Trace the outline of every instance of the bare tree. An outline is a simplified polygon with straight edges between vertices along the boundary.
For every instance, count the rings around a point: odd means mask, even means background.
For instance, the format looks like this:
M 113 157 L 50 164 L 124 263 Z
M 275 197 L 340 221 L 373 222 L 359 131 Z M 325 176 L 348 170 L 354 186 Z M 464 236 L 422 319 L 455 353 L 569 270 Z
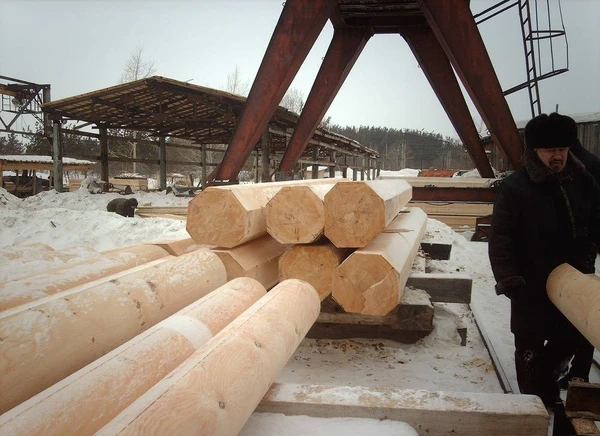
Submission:
M 227 75 L 226 91 L 237 95 L 246 96 L 248 91 L 249 86 L 247 81 L 243 81 L 241 75 L 239 67 L 236 65 L 233 72 Z
M 130 57 L 127 61 L 121 76 L 120 83 L 124 83 L 148 77 L 156 73 L 156 69 L 152 60 L 148 61 L 143 58 L 143 47 L 137 47 L 132 53 Z
M 297 88 L 291 87 L 284 96 L 281 101 L 280 105 L 293 112 L 297 114 L 301 114 L 304 104 L 304 97 L 301 91 Z

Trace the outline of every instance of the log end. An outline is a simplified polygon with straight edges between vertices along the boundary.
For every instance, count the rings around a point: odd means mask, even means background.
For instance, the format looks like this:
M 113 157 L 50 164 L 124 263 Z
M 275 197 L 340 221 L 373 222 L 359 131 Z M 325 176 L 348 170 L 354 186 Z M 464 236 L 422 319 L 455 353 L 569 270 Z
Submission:
M 400 281 L 398 274 L 394 269 L 382 256 L 373 254 L 354 253 L 335 270 L 333 276 L 333 297 L 347 313 L 384 316 L 391 312 L 398 304 L 401 298 Z
M 197 244 L 215 245 L 228 248 L 232 248 L 241 243 L 248 231 L 248 213 L 237 198 L 231 191 L 212 188 L 208 188 L 189 203 L 186 230 Z
M 369 244 L 386 226 L 385 217 L 385 201 L 365 183 L 338 183 L 325 197 L 324 203 L 325 207 L 324 232 L 327 238 L 339 248 L 360 248 Z
M 308 186 L 283 187 L 267 204 L 265 212 L 268 233 L 279 242 L 284 244 L 297 243 L 311 243 L 319 239 L 323 235 L 324 217 L 324 209 L 323 200 L 316 195 Z

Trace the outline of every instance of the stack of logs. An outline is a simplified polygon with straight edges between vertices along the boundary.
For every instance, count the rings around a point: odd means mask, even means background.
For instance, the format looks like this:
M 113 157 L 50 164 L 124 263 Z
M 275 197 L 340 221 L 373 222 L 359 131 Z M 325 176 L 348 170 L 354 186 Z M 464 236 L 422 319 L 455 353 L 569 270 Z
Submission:
M 411 197 L 411 187 L 404 181 L 345 182 L 338 179 L 209 188 L 189 203 L 187 227 L 193 240 L 164 242 L 116 250 L 28 278 L 0 284 L 0 434 L 174 433 L 237 434 L 319 316 L 321 304 L 330 294 L 347 313 L 384 316 L 397 307 L 426 225 L 426 215 L 419 209 L 405 207 Z M 208 243 L 219 248 L 201 248 Z

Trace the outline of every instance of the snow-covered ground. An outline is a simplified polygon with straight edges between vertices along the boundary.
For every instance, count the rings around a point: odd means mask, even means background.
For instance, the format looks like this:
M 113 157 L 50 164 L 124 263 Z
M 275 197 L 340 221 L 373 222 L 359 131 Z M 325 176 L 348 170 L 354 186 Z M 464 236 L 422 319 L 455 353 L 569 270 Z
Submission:
M 281 382 L 306 383 L 490 393 L 502 393 L 492 362 L 475 324 L 469 306 L 457 304 L 435 304 L 434 333 L 416 343 L 408 345 L 386 340 L 321 340 L 305 339 L 277 379 Z M 130 245 L 189 237 L 185 229 L 185 221 L 162 218 L 125 218 L 106 211 L 106 205 L 112 198 L 123 197 L 118 194 L 90 194 L 84 189 L 70 193 L 44 192 L 21 201 L 0 187 L 0 253 L 9 253 L 13 247 L 36 243 L 44 244 L 69 256 L 40 258 L 39 245 L 29 255 L 14 262 L 0 258 L 0 281 L 8 281 L 90 256 L 97 252 Z M 500 359 L 512 387 L 517 392 L 514 370 L 512 336 L 509 330 L 509 304 L 506 298 L 496 296 L 485 242 L 471 242 L 439 221 L 429 219 L 426 239 L 453 244 L 450 261 L 429 261 L 431 272 L 458 272 L 470 274 L 473 279 L 472 304 Z M 380 434 L 415 435 L 415 431 L 408 426 L 379 424 L 365 420 L 354 422 L 351 418 L 334 422 L 294 418 L 294 424 L 286 423 L 273 427 L 273 417 L 255 414 L 243 431 L 244 436 L 264 434 L 264 422 L 278 431 L 268 434 L 300 434 L 284 432 L 285 425 L 298 429 L 314 421 L 319 429 L 330 429 L 326 433 L 306 432 L 302 434 L 343 434 L 335 429 L 352 427 L 354 434 Z M 190 199 L 162 193 L 133 193 L 140 205 L 165 206 L 186 206 Z M 457 326 L 468 328 L 467 346 L 461 346 Z

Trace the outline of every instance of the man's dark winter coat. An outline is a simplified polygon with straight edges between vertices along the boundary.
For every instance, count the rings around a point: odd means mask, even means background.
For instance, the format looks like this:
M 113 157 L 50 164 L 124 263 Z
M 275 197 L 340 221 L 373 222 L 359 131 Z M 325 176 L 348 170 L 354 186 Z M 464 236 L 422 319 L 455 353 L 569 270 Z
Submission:
M 135 209 L 138 204 L 137 200 L 134 198 L 126 199 L 128 198 L 118 198 L 110 201 L 107 205 L 107 212 L 114 212 L 122 216 L 127 217 L 134 217 Z
M 564 170 L 556 174 L 543 165 L 533 150 L 525 149 L 525 166 L 508 177 L 499 185 L 489 242 L 489 255 L 496 282 L 496 293 L 507 295 L 511 300 L 511 329 L 513 333 L 546 332 L 563 324 L 566 320 L 549 300 L 546 293 L 546 280 L 553 269 L 563 263 L 569 263 L 583 273 L 593 273 L 597 249 L 600 244 L 600 187 L 577 159 L 570 153 Z

